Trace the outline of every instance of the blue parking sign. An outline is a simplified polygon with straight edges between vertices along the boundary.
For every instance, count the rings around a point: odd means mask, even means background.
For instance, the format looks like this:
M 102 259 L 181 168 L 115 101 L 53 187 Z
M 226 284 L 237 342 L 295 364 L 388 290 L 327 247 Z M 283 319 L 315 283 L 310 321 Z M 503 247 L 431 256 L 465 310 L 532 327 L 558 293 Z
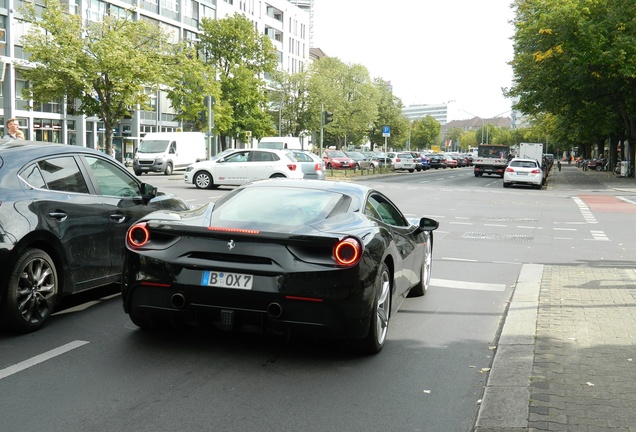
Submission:
M 390 126 L 383 126 L 382 133 L 383 137 L 390 137 Z

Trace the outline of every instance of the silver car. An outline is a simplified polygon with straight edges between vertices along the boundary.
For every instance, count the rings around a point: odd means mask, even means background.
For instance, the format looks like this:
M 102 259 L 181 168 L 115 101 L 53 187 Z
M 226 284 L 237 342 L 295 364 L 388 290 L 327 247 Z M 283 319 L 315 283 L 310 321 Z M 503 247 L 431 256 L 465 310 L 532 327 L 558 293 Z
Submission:
M 292 150 L 293 155 L 299 163 L 305 179 L 309 179 L 326 180 L 326 172 L 324 163 L 317 155 L 305 150 Z

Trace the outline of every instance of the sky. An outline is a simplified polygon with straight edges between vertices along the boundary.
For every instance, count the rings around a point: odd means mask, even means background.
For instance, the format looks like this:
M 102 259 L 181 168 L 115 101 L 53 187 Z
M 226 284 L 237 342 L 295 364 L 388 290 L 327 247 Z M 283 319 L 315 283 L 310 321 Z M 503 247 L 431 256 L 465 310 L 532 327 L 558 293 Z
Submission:
M 507 64 L 513 57 L 512 37 L 515 29 L 510 22 L 514 16 L 510 0 L 314 0 L 313 46 L 320 48 L 330 57 L 337 57 L 345 63 L 366 65 L 372 78 L 380 77 L 392 83 L 394 95 L 400 98 L 405 106 L 417 104 L 436 104 L 449 102 L 449 121 L 479 117 L 510 116 L 511 101 L 503 96 L 501 89 L 510 87 L 512 82 L 512 68 Z

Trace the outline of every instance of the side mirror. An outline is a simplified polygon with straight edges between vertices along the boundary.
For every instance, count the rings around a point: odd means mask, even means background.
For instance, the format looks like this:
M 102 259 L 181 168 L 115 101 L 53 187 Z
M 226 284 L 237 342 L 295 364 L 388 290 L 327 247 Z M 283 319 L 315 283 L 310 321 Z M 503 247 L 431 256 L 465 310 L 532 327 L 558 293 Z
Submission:
M 146 183 L 142 183 L 141 186 L 141 195 L 143 203 L 146 205 L 153 199 L 157 196 L 157 188 L 151 185 Z
M 436 230 L 439 227 L 439 223 L 437 221 L 430 218 L 428 218 L 424 217 L 420 219 L 419 224 L 414 233 L 416 235 L 422 232 L 428 232 Z

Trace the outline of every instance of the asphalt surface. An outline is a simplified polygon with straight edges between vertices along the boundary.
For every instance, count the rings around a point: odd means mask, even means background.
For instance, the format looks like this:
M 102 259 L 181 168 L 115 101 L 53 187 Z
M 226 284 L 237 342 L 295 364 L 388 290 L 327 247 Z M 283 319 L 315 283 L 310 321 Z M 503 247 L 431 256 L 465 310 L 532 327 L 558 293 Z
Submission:
M 474 432 L 563 431 L 636 431 L 636 268 L 617 268 L 528 264 L 523 266 L 507 313 L 478 415 Z M 636 179 L 615 177 L 612 173 L 587 171 L 565 164 L 560 172 L 555 165 L 549 177 L 547 190 L 591 188 L 602 190 L 636 192 Z

